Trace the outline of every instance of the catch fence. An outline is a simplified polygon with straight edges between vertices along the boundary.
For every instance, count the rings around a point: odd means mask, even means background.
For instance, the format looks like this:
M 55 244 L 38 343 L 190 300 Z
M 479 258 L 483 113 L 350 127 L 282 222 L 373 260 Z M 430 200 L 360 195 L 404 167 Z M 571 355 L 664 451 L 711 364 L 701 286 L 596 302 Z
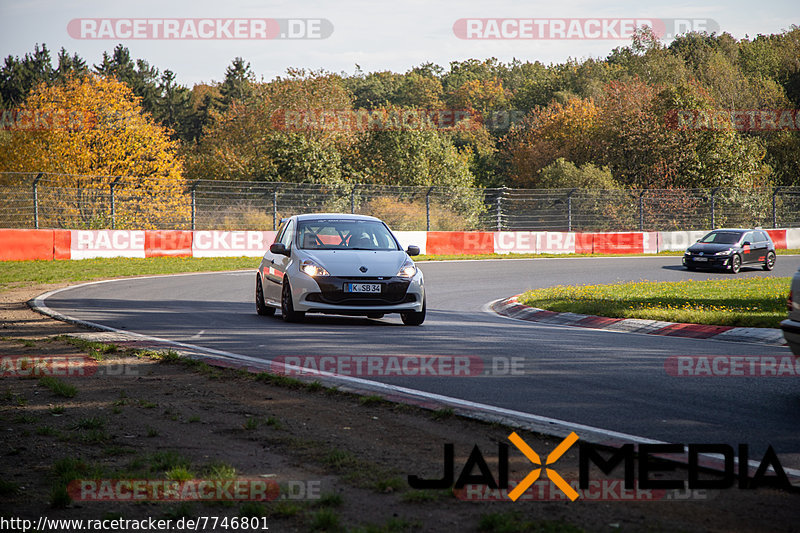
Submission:
M 508 231 L 650 231 L 695 230 L 722 227 L 800 227 L 800 187 L 661 189 L 539 189 L 422 187 L 340 183 L 326 184 L 207 180 L 171 180 L 155 177 L 90 176 L 46 173 L 0 173 L 0 227 L 14 228 L 125 229 L 200 229 L 233 230 L 274 229 L 283 217 L 306 212 L 342 212 L 378 216 L 396 230 L 448 231 L 467 230 Z

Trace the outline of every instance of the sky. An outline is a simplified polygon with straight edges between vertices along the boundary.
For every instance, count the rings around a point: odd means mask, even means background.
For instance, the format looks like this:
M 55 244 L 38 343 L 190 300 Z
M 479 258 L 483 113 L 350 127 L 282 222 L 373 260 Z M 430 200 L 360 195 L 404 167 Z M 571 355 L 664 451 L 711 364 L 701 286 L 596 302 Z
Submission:
M 60 47 L 79 55 L 90 65 L 99 63 L 103 54 L 121 43 L 129 49 L 133 58 L 143 59 L 161 70 L 171 69 L 183 85 L 223 80 L 225 70 L 236 56 L 246 59 L 258 79 L 271 80 L 292 67 L 354 74 L 357 65 L 365 72 L 388 70 L 401 73 L 428 61 L 447 67 L 451 61 L 495 57 L 504 62 L 516 60 L 558 64 L 569 59 L 604 58 L 616 47 L 628 45 L 631 38 L 619 36 L 624 25 L 646 20 L 666 33 L 686 27 L 727 32 L 738 38 L 781 32 L 800 22 L 800 2 L 779 0 L 651 3 L 634 0 L 599 2 L 572 0 L 541 2 L 518 0 L 447 0 L 433 1 L 298 0 L 290 1 L 234 0 L 119 1 L 111 0 L 0 0 L 0 54 L 20 57 L 44 42 L 55 57 Z M 239 39 L 234 39 L 235 24 L 239 24 Z M 179 33 L 165 34 L 166 25 Z M 206 38 L 191 38 L 201 32 Z

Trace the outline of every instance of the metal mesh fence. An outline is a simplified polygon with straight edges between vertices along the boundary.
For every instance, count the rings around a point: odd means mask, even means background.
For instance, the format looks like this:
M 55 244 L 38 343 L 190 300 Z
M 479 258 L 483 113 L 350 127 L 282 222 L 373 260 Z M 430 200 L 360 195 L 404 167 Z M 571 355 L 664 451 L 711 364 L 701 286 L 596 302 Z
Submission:
M 285 216 L 306 212 L 342 212 L 374 215 L 384 220 L 395 230 L 547 230 L 558 231 L 695 230 L 727 226 L 800 227 L 800 187 L 754 188 L 611 190 L 583 189 L 493 189 L 334 184 L 280 183 L 254 181 L 170 180 L 153 177 L 82 176 L 46 173 L 0 173 L 0 228 L 141 229 L 272 229 Z

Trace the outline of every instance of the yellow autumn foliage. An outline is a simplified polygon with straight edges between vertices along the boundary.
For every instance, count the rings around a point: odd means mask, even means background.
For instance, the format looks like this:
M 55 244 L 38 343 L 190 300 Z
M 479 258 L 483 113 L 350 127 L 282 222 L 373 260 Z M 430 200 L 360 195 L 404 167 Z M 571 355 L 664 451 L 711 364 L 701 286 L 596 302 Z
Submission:
M 113 78 L 91 75 L 51 85 L 41 84 L 30 92 L 23 110 L 33 117 L 66 117 L 66 120 L 39 120 L 35 128 L 13 130 L 4 135 L 0 149 L 0 172 L 47 172 L 42 195 L 51 216 L 42 222 L 47 226 L 63 227 L 71 220 L 80 219 L 85 227 L 105 227 L 110 215 L 110 185 L 121 175 L 115 187 L 116 227 L 150 229 L 160 227 L 181 227 L 190 215 L 190 204 L 182 176 L 182 164 L 177 155 L 178 144 L 170 139 L 167 131 L 144 112 L 129 87 Z

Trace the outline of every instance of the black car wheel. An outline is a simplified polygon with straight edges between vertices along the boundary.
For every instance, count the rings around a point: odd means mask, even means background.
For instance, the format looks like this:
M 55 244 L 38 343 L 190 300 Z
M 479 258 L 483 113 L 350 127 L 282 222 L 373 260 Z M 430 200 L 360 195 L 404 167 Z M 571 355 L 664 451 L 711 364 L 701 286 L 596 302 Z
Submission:
M 770 251 L 767 255 L 763 267 L 762 265 L 763 270 L 768 271 L 773 270 L 775 264 L 776 256 L 774 252 Z
M 421 312 L 413 312 L 401 313 L 401 318 L 404 324 L 411 326 L 416 326 L 420 325 L 424 322 L 426 315 L 426 301 L 427 300 L 423 299 L 423 304 Z
M 737 254 L 734 254 L 731 258 L 731 273 L 736 274 L 740 271 L 742 263 L 741 257 Z
M 290 285 L 288 279 L 285 279 L 283 284 L 281 300 L 281 312 L 283 320 L 287 322 L 299 322 L 304 318 L 305 312 L 298 312 L 294 311 Z
M 260 274 L 257 274 L 256 286 L 255 293 L 255 301 L 257 314 L 263 316 L 272 316 L 275 312 L 275 308 L 271 306 L 267 306 L 264 299 L 263 292 L 262 283 L 260 278 Z

